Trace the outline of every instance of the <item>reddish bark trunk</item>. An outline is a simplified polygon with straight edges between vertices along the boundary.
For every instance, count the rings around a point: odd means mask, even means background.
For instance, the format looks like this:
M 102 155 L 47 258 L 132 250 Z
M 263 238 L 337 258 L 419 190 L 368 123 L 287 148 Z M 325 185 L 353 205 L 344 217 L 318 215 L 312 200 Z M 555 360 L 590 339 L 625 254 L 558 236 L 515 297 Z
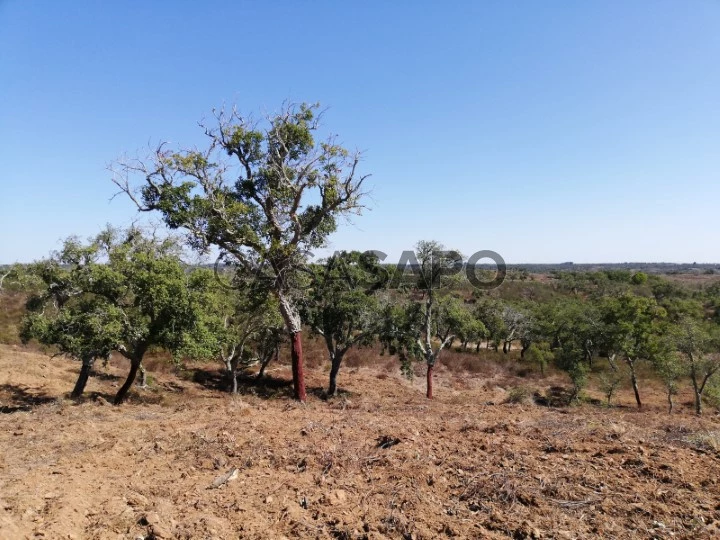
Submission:
M 426 396 L 429 400 L 433 398 L 433 378 L 432 380 L 433 372 L 433 366 L 428 364 L 427 369 L 427 391 Z
M 296 399 L 302 402 L 306 402 L 306 392 L 304 379 L 303 362 L 302 345 L 301 332 L 296 332 L 291 335 L 291 353 L 293 380 L 294 394 Z

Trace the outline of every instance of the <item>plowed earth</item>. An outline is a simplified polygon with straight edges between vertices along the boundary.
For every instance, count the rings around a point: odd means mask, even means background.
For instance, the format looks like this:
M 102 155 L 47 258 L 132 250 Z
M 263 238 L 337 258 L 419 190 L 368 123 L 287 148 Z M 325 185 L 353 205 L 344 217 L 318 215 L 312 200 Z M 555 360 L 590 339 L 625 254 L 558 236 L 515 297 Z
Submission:
M 502 376 L 475 375 L 438 369 L 434 401 L 424 399 L 421 377 L 412 383 L 390 371 L 366 367 L 341 371 L 342 395 L 327 401 L 321 398 L 326 369 L 308 371 L 310 394 L 305 406 L 290 400 L 287 367 L 276 366 L 266 384 L 243 380 L 241 396 L 232 397 L 213 388 L 221 376 L 213 366 L 200 366 L 183 374 L 159 373 L 148 390 L 134 390 L 131 400 L 120 408 L 107 404 L 126 372 L 120 360 L 96 369 L 82 401 L 67 400 L 79 364 L 12 347 L 0 347 L 0 538 L 34 538 L 446 538 L 720 538 L 720 421 L 712 410 L 697 419 L 687 405 L 691 395 L 681 394 L 677 414 L 667 415 L 660 389 L 646 389 L 647 408 L 640 413 L 632 408 L 631 394 L 624 389 L 613 409 L 594 404 L 555 408 L 536 404 L 531 398 L 520 404 L 505 403 L 512 380 Z M 563 382 L 560 375 L 531 382 L 542 395 Z

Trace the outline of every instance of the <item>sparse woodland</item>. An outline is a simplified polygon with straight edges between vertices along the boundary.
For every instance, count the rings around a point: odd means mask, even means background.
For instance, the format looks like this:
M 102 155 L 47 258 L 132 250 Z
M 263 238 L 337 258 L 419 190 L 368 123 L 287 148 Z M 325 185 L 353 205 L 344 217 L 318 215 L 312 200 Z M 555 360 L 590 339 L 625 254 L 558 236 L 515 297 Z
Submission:
M 720 440 L 714 418 L 720 409 L 720 277 L 712 271 L 678 274 L 615 269 L 534 271 L 511 267 L 500 287 L 476 288 L 467 277 L 467 255 L 453 249 L 452 239 L 419 239 L 407 265 L 392 265 L 369 252 L 339 251 L 322 260 L 312 256 L 347 219 L 367 208 L 366 178 L 361 157 L 323 134 L 317 105 L 287 105 L 277 114 L 265 117 L 244 116 L 236 110 L 217 112 L 212 125 L 203 125 L 207 146 L 188 150 L 161 144 L 143 158 L 119 160 L 110 167 L 113 185 L 143 213 L 161 218 L 166 230 L 106 227 L 91 238 L 68 237 L 47 259 L 0 270 L 0 354 L 22 374 L 46 381 L 33 390 L 8 383 L 0 386 L 0 410 L 12 425 L 0 438 L 12 442 L 28 435 L 20 420 L 34 414 L 42 426 L 28 444 L 64 448 L 52 414 L 82 434 L 75 450 L 100 468 L 105 457 L 135 464 L 132 490 L 118 503 L 116 478 L 94 480 L 103 496 L 100 519 L 87 507 L 84 533 L 102 538 L 106 528 L 146 538 L 263 537 L 269 535 L 358 538 L 514 537 L 620 537 L 629 530 L 651 537 L 711 537 L 720 534 L 716 482 Z M 22 497 L 26 477 L 15 476 L 12 495 L 0 509 L 0 537 L 5 511 L 38 520 L 56 497 L 51 491 L 42 503 Z M 109 418 L 133 439 L 116 439 Z M 175 461 L 184 465 L 160 477 L 157 472 Z M 197 264 L 197 255 L 217 257 L 217 264 Z M 15 452 L 6 463 L 22 463 L 28 456 Z M 167 394 L 167 413 L 152 399 Z M 87 391 L 93 380 L 103 381 L 103 391 Z M 58 387 L 67 389 L 50 397 L 39 390 Z M 57 525 L 73 531 L 73 521 Z M 75 482 L 84 472 L 61 480 Z
M 425 364 L 427 398 L 433 398 L 433 370 L 445 351 L 455 349 L 469 356 L 488 349 L 499 355 L 518 351 L 518 362 L 543 375 L 551 368 L 566 373 L 568 382 L 567 405 L 581 401 L 589 378 L 595 377 L 609 404 L 625 378 L 631 385 L 638 409 L 643 406 L 643 382 L 648 376 L 664 383 L 670 413 L 679 384 L 692 385 L 696 414 L 720 399 L 720 281 L 708 281 L 705 286 L 689 286 L 663 276 L 620 270 L 585 272 L 560 271 L 539 277 L 522 270 L 511 271 L 506 283 L 492 290 L 475 289 L 464 277 L 463 255 L 434 240 L 420 240 L 415 247 L 415 258 L 402 267 L 383 264 L 371 253 L 341 252 L 319 262 L 311 259 L 312 250 L 323 246 L 342 218 L 364 210 L 366 202 L 361 156 L 338 145 L 334 136 L 319 140 L 321 114 L 317 105 L 288 105 L 275 115 L 262 118 L 241 115 L 237 110 L 215 112 L 215 124 L 202 126 L 208 141 L 205 149 L 181 150 L 161 144 L 144 159 L 123 159 L 111 165 L 112 181 L 141 211 L 160 215 L 174 237 L 136 228 L 121 231 L 110 226 L 88 241 L 70 237 L 51 257 L 37 263 L 5 269 L 1 285 L 25 296 L 25 309 L 15 311 L 19 340 L 43 344 L 49 352 L 79 361 L 78 380 L 70 395 L 80 397 L 97 360 L 106 361 L 114 352 L 130 360 L 129 374 L 114 399 L 121 404 L 136 381 L 146 387 L 147 375 L 142 359 L 149 350 L 164 350 L 179 367 L 186 360 L 215 361 L 224 369 L 228 391 L 238 393 L 238 375 L 256 368 L 259 379 L 284 346 L 290 349 L 295 399 L 306 401 L 302 338 L 303 331 L 325 343 L 330 370 L 326 395 L 336 395 L 344 356 L 353 348 L 365 348 L 397 358 L 399 370 L 412 377 L 415 363 Z M 191 266 L 182 261 L 189 250 L 205 253 L 218 249 L 224 266 Z

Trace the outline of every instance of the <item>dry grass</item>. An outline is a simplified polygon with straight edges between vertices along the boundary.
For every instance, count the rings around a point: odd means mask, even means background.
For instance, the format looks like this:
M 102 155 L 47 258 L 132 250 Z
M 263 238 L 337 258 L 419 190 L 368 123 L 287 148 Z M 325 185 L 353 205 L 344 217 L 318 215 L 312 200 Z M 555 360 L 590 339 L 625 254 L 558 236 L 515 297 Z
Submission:
M 0 414 L 0 529 L 12 538 L 26 538 L 42 532 L 48 537 L 101 538 L 147 536 L 158 527 L 174 538 L 259 538 L 276 537 L 351 538 L 419 538 L 646 537 L 717 538 L 720 456 L 713 449 L 720 429 L 714 416 L 698 419 L 689 411 L 667 416 L 661 392 L 646 388 L 646 411 L 585 405 L 566 409 L 501 403 L 517 386 L 546 394 L 551 387 L 567 384 L 562 378 L 532 379 L 516 376 L 509 361 L 480 376 L 454 366 L 437 370 L 435 401 L 423 398 L 423 380 L 407 381 L 398 374 L 397 360 L 363 351 L 341 373 L 342 397 L 325 401 L 312 391 L 305 406 L 289 399 L 289 371 L 282 364 L 275 367 L 268 391 L 259 386 L 237 398 L 218 392 L 202 377 L 179 378 L 172 372 L 155 371 L 153 389 L 133 391 L 129 404 L 117 409 L 91 397 L 111 395 L 124 374 L 122 361 L 113 361 L 104 376 L 91 378 L 86 399 L 73 402 L 64 397 L 72 386 L 78 365 L 65 359 L 53 360 L 18 349 L 0 347 L 0 404 L 8 414 Z M 318 361 L 319 367 L 307 369 L 309 388 L 325 386 L 328 366 Z M 217 489 L 208 489 L 217 478 L 237 467 L 238 477 Z M 188 373 L 215 374 L 217 366 L 188 365 Z M 626 406 L 632 403 L 632 392 L 622 389 L 616 399 Z

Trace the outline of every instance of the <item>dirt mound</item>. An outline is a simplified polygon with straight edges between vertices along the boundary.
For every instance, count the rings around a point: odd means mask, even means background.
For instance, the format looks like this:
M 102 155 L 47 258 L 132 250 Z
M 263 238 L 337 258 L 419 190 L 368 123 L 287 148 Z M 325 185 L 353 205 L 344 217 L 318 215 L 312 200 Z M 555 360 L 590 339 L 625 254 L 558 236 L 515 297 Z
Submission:
M 720 423 L 715 417 L 695 418 L 686 411 L 669 417 L 661 408 L 661 395 L 645 412 L 588 405 L 566 409 L 543 407 L 534 402 L 508 403 L 501 382 L 479 378 L 459 385 L 461 375 L 448 372 L 437 378 L 435 401 L 424 400 L 420 381 L 412 383 L 392 374 L 359 368 L 342 372 L 342 396 L 325 402 L 319 397 L 327 375 L 321 367 L 308 373 L 310 400 L 303 406 L 289 399 L 287 370 L 277 367 L 266 385 L 247 379 L 240 397 L 232 398 L 211 388 L 214 366 L 186 374 L 158 373 L 150 390 L 136 391 L 129 404 L 119 408 L 106 404 L 124 372 L 112 366 L 89 381 L 87 398 L 78 403 L 65 399 L 77 371 L 77 364 L 5 347 L 0 349 L 0 506 L 0 538 L 294 538 L 592 538 L 708 538 L 720 536 L 720 454 Z M 548 389 L 560 383 L 547 379 Z

